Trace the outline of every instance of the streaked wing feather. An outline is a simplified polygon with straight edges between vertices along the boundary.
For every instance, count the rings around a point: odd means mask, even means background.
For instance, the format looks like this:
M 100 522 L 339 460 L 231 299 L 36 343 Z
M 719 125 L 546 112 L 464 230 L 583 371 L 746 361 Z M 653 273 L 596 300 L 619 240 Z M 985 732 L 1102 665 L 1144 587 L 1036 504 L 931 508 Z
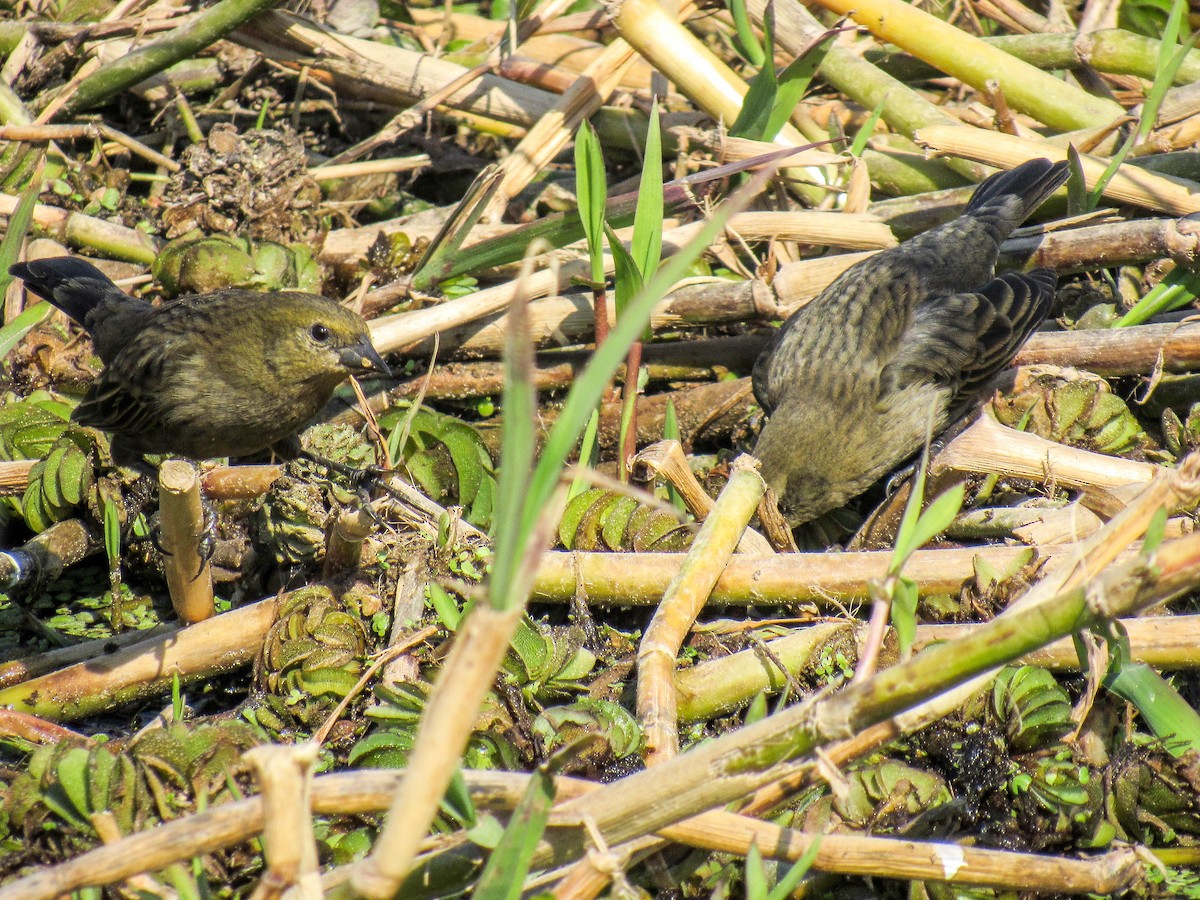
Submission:
M 162 377 L 166 356 L 164 343 L 147 340 L 138 335 L 125 350 L 101 375 L 93 384 L 71 417 L 82 425 L 133 436 L 162 426 L 161 411 L 157 402 L 157 393 L 162 390 Z
M 962 393 L 977 388 L 1006 366 L 1028 336 L 1047 315 L 1054 297 L 1056 279 L 1050 270 L 1040 269 L 1029 273 L 1009 273 L 989 281 L 978 291 L 930 299 L 918 308 L 912 324 L 897 346 L 897 354 L 884 369 L 885 393 L 916 383 L 933 381 L 949 384 Z

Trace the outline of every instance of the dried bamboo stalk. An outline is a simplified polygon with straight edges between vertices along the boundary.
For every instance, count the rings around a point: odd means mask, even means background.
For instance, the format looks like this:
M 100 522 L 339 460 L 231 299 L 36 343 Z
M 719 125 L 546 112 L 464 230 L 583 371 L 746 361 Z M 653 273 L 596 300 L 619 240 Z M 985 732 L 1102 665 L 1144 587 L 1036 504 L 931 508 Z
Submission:
M 918 129 L 913 138 L 923 146 L 949 156 L 962 157 L 1007 169 L 1033 158 L 1044 157 L 1056 161 L 1067 160 L 1067 152 L 1042 141 L 1031 140 L 965 126 L 950 127 L 937 125 Z M 1186 216 L 1200 211 L 1200 186 L 1131 166 L 1123 166 L 1113 177 L 1104 190 L 1104 197 L 1175 215 Z M 1081 154 L 1084 176 L 1089 189 L 1093 188 L 1107 166 L 1107 160 Z

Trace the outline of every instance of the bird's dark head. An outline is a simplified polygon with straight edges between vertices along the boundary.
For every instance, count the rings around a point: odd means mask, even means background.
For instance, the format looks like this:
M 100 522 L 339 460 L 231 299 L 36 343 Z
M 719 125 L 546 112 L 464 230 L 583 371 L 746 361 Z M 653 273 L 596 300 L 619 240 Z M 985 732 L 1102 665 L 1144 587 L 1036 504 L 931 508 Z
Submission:
M 792 527 L 802 524 L 839 505 L 837 494 L 827 479 L 818 473 L 807 471 L 791 471 L 782 478 L 775 479 L 775 488 L 780 511 Z
M 877 457 L 889 451 L 879 448 L 879 437 L 872 428 L 864 426 L 857 415 L 836 409 L 830 404 L 804 400 L 799 402 L 783 402 L 774 412 L 760 433 L 752 454 L 761 462 L 760 473 L 777 498 L 780 511 L 791 526 L 795 527 L 838 507 L 868 487 L 879 475 Z
M 361 376 L 371 374 L 390 375 L 390 370 L 374 347 L 365 321 L 355 312 L 319 296 L 294 293 L 281 293 L 272 298 L 272 321 L 281 331 L 275 337 L 274 350 L 283 359 L 289 360 L 295 374 L 308 374 L 316 378 L 342 379 L 347 375 Z

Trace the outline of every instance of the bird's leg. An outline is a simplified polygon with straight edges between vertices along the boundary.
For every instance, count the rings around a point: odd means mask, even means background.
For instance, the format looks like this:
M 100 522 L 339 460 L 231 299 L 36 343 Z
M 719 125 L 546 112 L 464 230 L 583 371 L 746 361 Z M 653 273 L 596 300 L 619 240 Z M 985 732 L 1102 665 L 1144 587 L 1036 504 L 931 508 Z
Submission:
M 211 502 L 202 495 L 201 500 L 203 516 L 203 522 L 198 545 L 199 567 L 196 574 L 199 575 L 205 564 L 211 562 L 215 555 L 218 541 L 216 530 L 217 520 L 217 513 Z M 164 556 L 174 556 L 172 552 L 164 547 L 161 541 L 162 529 L 156 514 L 150 530 L 149 539 L 156 550 Z
M 199 575 L 205 565 L 214 558 L 217 547 L 217 534 L 216 530 L 217 520 L 216 511 L 212 503 L 201 493 L 201 503 L 203 514 L 203 524 L 199 540 L 198 553 L 200 562 L 200 566 L 196 574 Z
M 299 457 L 345 477 L 350 483 L 351 488 L 358 496 L 363 509 L 376 524 L 381 524 L 381 520 L 372 506 L 372 493 L 377 488 L 391 495 L 395 493 L 386 485 L 385 476 L 390 473 L 377 466 L 356 467 L 326 458 L 307 450 L 302 450 L 298 453 Z

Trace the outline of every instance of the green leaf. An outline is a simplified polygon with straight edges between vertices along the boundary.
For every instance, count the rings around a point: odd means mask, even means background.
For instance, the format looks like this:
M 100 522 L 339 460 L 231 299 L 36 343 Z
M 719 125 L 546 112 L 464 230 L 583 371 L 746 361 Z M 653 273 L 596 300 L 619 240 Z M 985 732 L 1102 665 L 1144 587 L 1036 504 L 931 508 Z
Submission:
M 811 868 L 816 861 L 823 835 L 815 832 L 811 837 L 811 841 L 808 847 L 797 862 L 779 879 L 769 895 L 767 900 L 786 900 L 793 895 L 799 885 L 800 881 Z
M 906 577 L 899 577 L 895 583 L 895 588 L 891 601 L 891 623 L 895 631 L 902 658 L 906 658 L 910 652 L 916 637 L 916 611 L 919 595 L 916 583 Z
M 500 457 L 502 464 L 497 482 L 493 521 L 495 552 L 489 601 L 496 609 L 508 609 L 525 602 L 525 598 L 510 591 L 524 554 L 532 550 L 530 543 L 538 524 L 538 517 L 529 515 L 531 469 L 534 465 L 536 441 L 537 394 L 533 378 L 534 352 L 528 325 L 528 307 L 526 298 L 518 297 L 510 308 L 504 358 L 503 416 Z M 543 515 L 553 492 L 551 487 L 536 511 Z
M 1176 266 L 1123 316 L 1113 323 L 1113 327 L 1126 327 L 1141 324 L 1156 315 L 1189 306 L 1200 294 L 1200 269 Z
M 776 94 L 764 132 L 763 140 L 774 141 L 807 91 L 817 71 L 832 48 L 837 31 L 830 30 L 795 59 L 778 75 Z
M 764 691 L 758 691 L 747 708 L 743 718 L 744 725 L 751 725 L 766 718 L 768 714 L 767 698 Z
M 1153 515 L 1145 533 L 1140 551 L 1142 557 L 1148 557 L 1158 549 L 1164 539 L 1168 513 L 1166 507 L 1160 507 Z
M 481 171 L 458 205 L 431 242 L 423 257 L 418 262 L 411 277 L 413 290 L 427 290 L 435 283 L 446 277 L 453 267 L 454 259 L 473 227 L 479 220 L 499 188 L 503 175 L 498 166 L 491 165 Z
M 909 498 L 897 532 L 893 553 L 893 557 L 888 570 L 890 575 L 898 573 L 907 559 L 918 546 L 914 540 L 922 504 L 928 459 L 927 454 L 924 454 L 912 479 Z
M 522 524 L 529 534 L 545 511 L 555 491 L 564 466 L 602 395 L 633 341 L 643 332 L 657 303 L 719 234 L 731 215 L 744 208 L 769 176 L 767 170 L 759 170 L 748 184 L 716 210 L 693 239 L 665 262 L 626 307 L 624 316 L 618 320 L 609 337 L 592 355 L 587 365 L 574 381 L 557 418 L 546 439 L 532 477 L 525 486 Z M 494 565 L 492 586 L 501 590 L 510 589 L 511 581 L 501 579 L 499 565 L 500 550 L 498 545 Z
M 437 582 L 429 581 L 426 586 L 429 599 L 440 622 L 451 632 L 457 631 L 462 615 L 457 601 Z
M 774 67 L 775 8 L 773 2 L 769 2 L 764 10 L 763 23 L 764 41 L 758 74 L 752 79 L 738 115 L 729 130 L 731 135 L 756 140 L 767 140 L 766 135 L 767 124 L 776 100 L 778 84 Z
M 598 431 L 599 423 L 599 410 L 593 410 L 583 434 L 579 455 L 579 467 L 589 469 L 594 469 L 599 459 Z M 589 486 L 588 479 L 578 475 L 573 481 L 568 494 L 568 501 L 587 490 Z
M 483 442 L 478 433 L 465 423 L 448 418 L 439 423 L 435 433 L 445 446 L 450 454 L 458 481 L 457 487 L 458 503 L 463 506 L 469 506 L 473 501 L 483 481 L 490 474 L 485 471 L 483 461 L 478 451 Z
M 584 121 L 576 135 L 574 156 L 576 169 L 576 188 L 579 206 L 578 212 L 588 246 L 592 283 L 601 283 L 604 279 L 603 246 L 604 215 L 607 198 L 607 188 L 603 157 L 598 138 L 590 122 Z
M 1090 195 L 1090 209 L 1098 207 L 1104 190 L 1133 147 L 1145 139 L 1153 129 L 1161 105 L 1174 80 L 1175 76 L 1187 55 L 1200 38 L 1200 31 L 1193 35 L 1182 47 L 1176 48 L 1182 20 L 1187 10 L 1187 3 L 1182 0 L 1175 0 L 1160 43 L 1155 78 L 1143 104 L 1138 126 L 1112 158 Z
M 856 133 L 854 139 L 849 148 L 850 156 L 860 157 L 866 148 L 866 144 L 874 132 L 876 125 L 881 117 L 889 97 L 886 93 L 878 102 L 870 115 L 863 123 Z
M 734 45 L 740 55 L 753 65 L 761 67 L 766 59 L 766 54 L 753 29 L 747 10 L 745 0 L 732 0 L 729 4 L 729 10 L 734 23 L 735 31 L 733 38 Z
M 1084 214 L 1088 209 L 1088 196 L 1081 156 L 1073 144 L 1069 144 L 1067 149 L 1070 174 L 1067 182 L 1068 204 L 1068 216 L 1076 216 Z
M 39 160 L 28 182 L 23 189 L 15 209 L 9 218 L 7 228 L 3 238 L 0 242 L 0 297 L 14 278 L 8 271 L 18 259 L 24 241 L 31 225 L 38 197 L 40 193 L 45 164 L 44 154 Z
M 680 441 L 680 431 L 677 416 L 677 412 L 673 400 L 668 398 L 664 414 L 663 435 L 663 440 L 671 440 Z M 686 506 L 682 494 L 669 482 L 667 488 L 669 500 L 674 507 L 682 512 L 686 512 Z
M 933 500 L 918 519 L 916 528 L 913 533 L 913 550 L 918 549 L 942 532 L 951 524 L 961 508 L 964 496 L 964 486 L 958 483 Z
M 1200 715 L 1178 692 L 1170 683 L 1145 663 L 1126 663 L 1104 680 L 1105 687 L 1134 706 L 1153 733 L 1160 738 L 1171 738 L 1165 745 L 1167 750 L 1178 758 L 1186 752 L 1200 752 Z
M 91 812 L 88 800 L 87 781 L 91 763 L 90 752 L 80 746 L 66 751 L 56 767 L 59 786 L 71 804 L 76 815 L 86 823 Z
M 112 567 L 120 557 L 121 539 L 121 527 L 119 505 L 102 490 L 100 494 L 103 513 L 104 541 L 107 558 Z
M 7 356 L 16 345 L 35 327 L 47 319 L 53 313 L 53 308 L 49 303 L 39 302 L 27 308 L 9 323 L 0 328 L 0 358 Z
M 661 258 L 663 209 L 662 149 L 657 99 L 651 107 L 641 176 L 630 251 L 643 282 L 658 269 Z M 618 298 L 618 317 L 622 303 Z
M 606 224 L 605 230 L 614 259 L 615 268 L 614 289 L 617 320 L 619 322 L 627 303 L 643 289 L 642 273 L 634 258 L 610 226 Z M 639 335 L 639 339 L 644 339 L 644 335 Z
M 763 859 L 756 842 L 752 842 L 747 855 L 745 866 L 745 897 L 749 900 L 767 900 L 768 894 L 767 878 Z
M 510 820 L 499 843 L 492 853 L 472 894 L 478 900 L 516 900 L 520 897 L 535 852 L 547 825 L 555 794 L 553 779 L 545 767 L 539 767 L 531 774 L 527 787 Z
M 767 140 L 766 133 L 777 94 L 777 82 L 773 63 L 765 63 L 750 83 L 737 117 L 728 129 L 731 136 L 755 140 Z
M 461 769 L 457 769 L 452 777 L 442 804 L 443 810 L 466 828 L 470 829 L 477 824 L 478 818 L 475 806 L 470 794 L 469 788 Z

